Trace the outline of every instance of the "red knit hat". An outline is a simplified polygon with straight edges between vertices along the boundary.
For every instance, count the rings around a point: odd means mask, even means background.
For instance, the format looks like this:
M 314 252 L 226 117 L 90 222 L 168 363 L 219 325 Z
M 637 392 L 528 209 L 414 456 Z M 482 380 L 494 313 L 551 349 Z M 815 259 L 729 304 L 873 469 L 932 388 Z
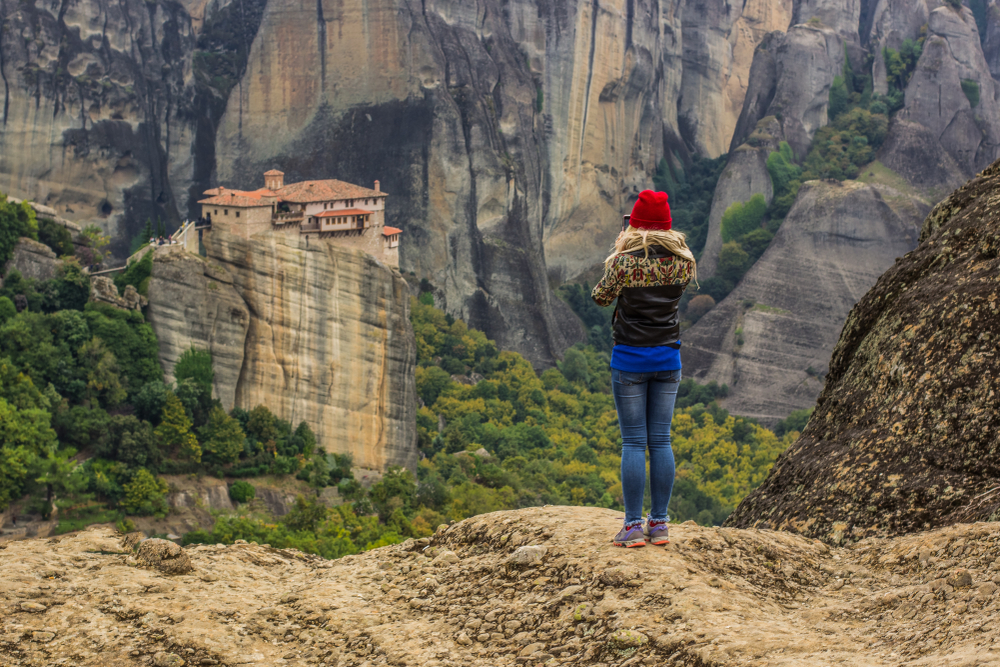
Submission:
M 631 213 L 630 226 L 641 229 L 670 230 L 672 225 L 672 219 L 668 202 L 668 195 L 664 192 L 655 192 L 651 190 L 645 190 L 640 193 Z

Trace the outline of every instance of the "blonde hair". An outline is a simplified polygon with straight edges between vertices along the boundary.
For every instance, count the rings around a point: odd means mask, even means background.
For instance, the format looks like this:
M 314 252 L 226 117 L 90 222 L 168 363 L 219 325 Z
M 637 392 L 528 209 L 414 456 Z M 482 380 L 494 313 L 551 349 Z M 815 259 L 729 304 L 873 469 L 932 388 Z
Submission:
M 657 245 L 662 246 L 678 257 L 689 260 L 692 264 L 695 285 L 697 285 L 697 274 L 696 261 L 692 252 L 686 244 L 685 235 L 681 232 L 673 230 L 640 229 L 629 226 L 619 234 L 615 241 L 612 252 L 606 259 L 604 263 L 607 270 L 618 255 L 641 249 L 645 251 L 645 258 L 648 258 L 650 245 Z

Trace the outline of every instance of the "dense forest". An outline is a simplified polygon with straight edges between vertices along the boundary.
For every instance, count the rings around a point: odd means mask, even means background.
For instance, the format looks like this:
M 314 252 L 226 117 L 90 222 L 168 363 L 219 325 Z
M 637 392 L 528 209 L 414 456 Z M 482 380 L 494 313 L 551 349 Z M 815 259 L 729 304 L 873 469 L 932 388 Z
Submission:
M 434 307 L 430 291 L 411 301 L 411 317 L 417 344 L 418 435 L 421 458 L 416 472 L 393 468 L 367 490 L 352 477 L 350 456 L 325 453 L 337 444 L 318 442 L 307 423 L 288 424 L 263 405 L 226 412 L 212 394 L 213 362 L 208 352 L 191 348 L 177 361 L 174 383 L 165 383 L 154 333 L 143 314 L 89 301 L 90 283 L 71 247 L 57 234 L 43 234 L 30 207 L 0 201 L 0 250 L 8 257 L 19 235 L 42 240 L 62 254 L 57 277 L 40 283 L 9 271 L 0 290 L 0 511 L 15 503 L 20 513 L 59 518 L 58 533 L 77 529 L 89 523 L 113 521 L 128 529 L 130 516 L 165 516 L 168 512 L 166 474 L 208 475 L 227 480 L 238 512 L 218 517 L 212 530 L 186 534 L 184 543 L 250 540 L 336 557 L 430 533 L 438 524 L 496 510 L 547 504 L 593 505 L 621 509 L 617 420 L 611 396 L 607 330 L 598 325 L 590 345 L 569 349 L 560 365 L 539 375 L 521 355 L 500 349 L 483 335 Z M 802 424 L 796 415 L 781 427 L 783 438 L 748 419 L 730 416 L 716 402 L 727 388 L 683 381 L 674 422 L 674 444 L 678 468 L 671 518 L 718 525 L 763 477 Z M 295 476 L 316 491 L 299 497 L 290 513 L 276 520 L 253 504 L 255 476 Z M 149 252 L 115 279 L 120 288 L 130 284 L 145 293 L 154 257 Z M 578 291 L 565 295 L 586 316 L 604 323 L 607 316 Z M 344 503 L 329 509 L 319 498 L 319 491 L 335 485 Z

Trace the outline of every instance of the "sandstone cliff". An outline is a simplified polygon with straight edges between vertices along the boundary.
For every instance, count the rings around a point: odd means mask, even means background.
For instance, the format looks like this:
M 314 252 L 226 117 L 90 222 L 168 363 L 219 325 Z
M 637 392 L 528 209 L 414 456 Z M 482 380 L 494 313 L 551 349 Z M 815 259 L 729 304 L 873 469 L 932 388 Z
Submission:
M 726 666 L 927 665 L 991 664 L 997 661 L 998 564 L 994 559 L 1000 536 L 995 523 L 957 526 L 893 540 L 869 539 L 846 548 L 828 547 L 814 540 L 763 530 L 710 529 L 687 524 L 671 528 L 673 542 L 665 548 L 614 549 L 607 536 L 621 516 L 603 509 L 551 507 L 483 515 L 440 529 L 436 536 L 333 561 L 255 543 L 181 548 L 161 540 L 122 539 L 104 526 L 50 540 L 19 540 L 0 550 L 4 575 L 0 590 L 0 656 L 9 665 L 243 665 L 418 665 L 426 667 L 562 664 Z
M 731 393 L 725 404 L 732 413 L 755 417 L 770 425 L 796 410 L 811 407 L 822 387 L 830 356 L 843 323 L 854 304 L 897 257 L 916 247 L 917 222 L 910 207 L 901 206 L 899 192 L 855 182 L 815 181 L 804 184 L 797 201 L 766 252 L 731 294 L 683 335 L 685 375 L 702 382 L 713 380 L 730 385 Z
M 383 470 L 390 465 L 415 467 L 415 346 L 409 322 L 409 291 L 399 273 L 358 251 L 343 249 L 322 239 L 308 245 L 300 237 L 266 233 L 247 241 L 217 229 L 205 234 L 206 259 L 180 251 L 178 247 L 160 249 L 153 264 L 148 317 L 159 339 L 161 358 L 168 380 L 177 357 L 192 344 L 212 352 L 217 394 L 227 410 L 236 405 L 249 409 L 263 403 L 284 420 L 309 423 L 327 452 L 350 452 L 358 466 Z
M 1000 325 L 996 304 L 1000 235 L 996 210 L 1000 185 L 999 162 L 937 206 L 924 223 L 919 247 L 895 263 L 852 310 L 832 356 L 827 382 L 803 436 L 782 455 L 763 484 L 742 502 L 730 519 L 731 525 L 778 527 L 829 540 L 910 532 L 966 520 L 995 519 L 1000 506 L 996 485 L 998 462 L 996 433 L 998 417 L 996 342 Z

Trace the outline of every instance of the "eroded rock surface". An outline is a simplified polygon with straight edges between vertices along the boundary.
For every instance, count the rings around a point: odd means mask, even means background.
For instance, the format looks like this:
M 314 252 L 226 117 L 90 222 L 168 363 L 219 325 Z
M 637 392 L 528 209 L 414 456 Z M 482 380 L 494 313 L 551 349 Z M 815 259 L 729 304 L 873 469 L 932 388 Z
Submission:
M 997 338 L 1000 334 L 998 306 L 1000 162 L 940 203 L 923 223 L 920 246 L 897 261 L 851 311 L 834 351 L 825 387 L 803 436 L 780 457 L 765 482 L 742 502 L 729 520 L 735 526 L 769 525 L 832 541 L 915 531 L 959 521 L 995 518 L 1000 507 L 996 486 L 1000 463 L 996 433 L 1000 423 L 1000 399 L 997 392 Z
M 621 516 L 605 509 L 548 507 L 490 514 L 457 523 L 428 540 L 412 541 L 335 561 L 255 544 L 184 547 L 195 570 L 173 576 L 131 565 L 114 532 L 102 526 L 60 538 L 10 543 L 0 554 L 4 575 L 0 590 L 0 659 L 11 665 L 71 664 L 90 666 L 145 664 L 294 665 L 419 665 L 428 667 L 560 664 L 609 665 L 669 664 L 708 667 L 735 665 L 772 666 L 983 664 L 1000 659 L 994 644 L 1000 633 L 990 620 L 1000 609 L 1000 572 L 995 556 L 1000 540 L 998 523 L 962 525 L 892 540 L 868 539 L 844 549 L 786 533 L 763 530 L 711 529 L 687 524 L 671 528 L 672 543 L 665 548 L 615 549 L 608 541 Z M 520 562 L 509 557 L 527 544 L 545 546 L 541 560 Z

